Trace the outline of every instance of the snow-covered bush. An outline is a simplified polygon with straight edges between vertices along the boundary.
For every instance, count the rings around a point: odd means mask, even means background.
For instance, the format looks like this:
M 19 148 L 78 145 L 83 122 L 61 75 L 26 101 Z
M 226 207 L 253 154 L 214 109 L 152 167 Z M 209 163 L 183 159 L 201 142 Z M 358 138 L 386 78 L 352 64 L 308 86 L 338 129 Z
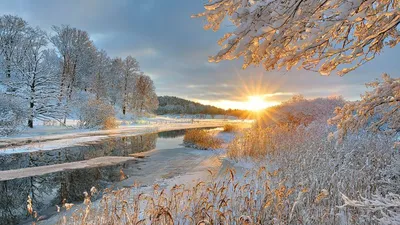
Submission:
M 26 113 L 25 113 L 23 108 L 22 107 L 22 103 L 15 98 L 3 95 L 0 95 L 0 135 L 2 136 L 9 135 L 15 133 L 17 133 L 23 126 L 23 124 L 26 119 Z
M 349 102 L 342 107 L 335 110 L 335 116 L 327 121 L 331 124 L 337 126 L 337 131 L 331 134 L 330 136 L 336 138 L 340 142 L 350 133 L 356 133 L 361 130 L 365 130 L 374 133 L 381 133 L 399 138 L 400 126 L 400 78 L 391 78 L 388 74 L 383 74 L 382 81 L 376 81 L 366 85 L 374 89 L 366 92 L 362 97 L 360 101 Z
M 114 109 L 111 105 L 104 102 L 100 100 L 89 100 L 81 106 L 78 112 L 80 123 L 80 127 L 87 128 L 94 128 L 109 129 L 117 127 L 118 125 L 115 118 L 115 113 Z
M 296 127 L 300 125 L 307 125 L 314 121 L 321 121 L 325 122 L 334 115 L 333 113 L 336 107 L 342 107 L 345 103 L 344 99 L 341 96 L 324 98 L 307 99 L 300 95 L 295 95 L 291 99 L 276 106 L 272 107 L 267 110 L 265 115 L 258 121 L 259 125 L 265 127 L 273 124 L 294 126 Z

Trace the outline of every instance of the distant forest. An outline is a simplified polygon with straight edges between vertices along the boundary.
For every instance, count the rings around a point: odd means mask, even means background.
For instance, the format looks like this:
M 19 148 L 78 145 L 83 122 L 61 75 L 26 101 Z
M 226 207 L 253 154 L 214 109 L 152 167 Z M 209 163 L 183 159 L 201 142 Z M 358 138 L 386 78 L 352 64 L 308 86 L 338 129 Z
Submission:
M 199 103 L 184 99 L 172 96 L 159 96 L 158 98 L 159 106 L 156 112 L 158 115 L 171 114 L 207 114 L 212 116 L 217 115 L 235 116 L 239 118 L 242 118 L 244 114 L 248 114 L 244 110 L 232 109 L 225 110 L 214 106 L 208 105 L 204 105 Z

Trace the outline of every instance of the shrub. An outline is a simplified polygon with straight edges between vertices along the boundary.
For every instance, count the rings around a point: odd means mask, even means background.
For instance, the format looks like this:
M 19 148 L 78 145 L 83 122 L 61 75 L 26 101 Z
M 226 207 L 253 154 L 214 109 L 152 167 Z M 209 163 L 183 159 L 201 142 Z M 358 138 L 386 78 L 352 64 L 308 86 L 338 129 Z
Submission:
M 184 145 L 188 147 L 192 147 L 205 150 L 208 149 L 216 149 L 220 148 L 222 144 L 222 140 L 215 137 L 210 133 L 205 130 L 197 129 L 192 129 L 194 130 L 190 130 L 186 131 L 184 138 Z
M 23 124 L 26 120 L 26 115 L 23 108 L 21 107 L 22 103 L 16 99 L 15 98 L 3 95 L 0 95 L 0 135 L 4 136 L 6 135 L 10 135 L 19 132 L 21 128 L 22 130 Z
M 118 125 L 117 121 L 115 117 L 108 117 L 110 118 L 106 118 L 104 122 L 103 129 L 112 129 L 118 127 Z
M 114 109 L 111 105 L 104 102 L 100 100 L 89 100 L 82 106 L 81 106 L 78 113 L 80 121 L 80 127 L 87 128 L 94 128 L 109 129 L 117 127 L 118 125 L 115 118 L 115 113 Z
M 232 124 L 225 124 L 223 128 L 223 131 L 226 132 L 234 132 L 238 130 L 240 128 L 236 125 Z
M 295 126 L 302 125 L 306 126 L 314 121 L 322 121 L 326 122 L 330 118 L 331 118 L 336 107 L 341 107 L 346 103 L 342 97 L 317 98 L 315 99 L 306 99 L 300 95 L 301 96 L 293 96 L 293 98 L 285 102 L 283 102 L 279 105 L 268 108 L 263 116 L 256 122 L 261 126 L 266 127 L 274 124 Z

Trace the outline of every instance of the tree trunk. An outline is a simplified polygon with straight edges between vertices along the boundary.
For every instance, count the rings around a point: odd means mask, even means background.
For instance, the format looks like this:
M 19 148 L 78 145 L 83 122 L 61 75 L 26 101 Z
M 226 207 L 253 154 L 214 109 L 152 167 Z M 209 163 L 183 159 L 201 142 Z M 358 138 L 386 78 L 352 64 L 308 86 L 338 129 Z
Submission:
M 28 120 L 28 126 L 29 128 L 33 128 L 33 126 L 34 112 L 33 112 L 35 104 L 35 97 L 36 79 L 36 74 L 34 74 L 33 78 L 33 82 L 30 87 L 31 91 L 30 104 L 30 114 Z
M 66 65 L 64 64 L 66 64 L 65 61 L 63 64 L 63 68 L 61 76 L 60 90 L 59 99 L 60 103 L 62 101 L 65 82 L 66 75 L 65 73 L 66 69 Z
M 124 80 L 125 81 L 124 86 L 124 90 L 123 105 L 123 114 L 124 116 L 126 112 L 127 96 L 127 89 L 128 83 L 127 85 L 128 79 L 128 74 L 129 76 L 128 71 L 125 75 Z
M 28 126 L 29 128 L 33 128 L 33 119 L 34 117 L 33 112 L 34 104 L 33 99 L 31 99 L 30 106 L 30 114 L 28 120 Z
M 8 62 L 7 64 L 6 75 L 7 78 L 10 78 L 11 76 L 11 66 Z
M 9 78 L 11 77 L 11 60 L 9 56 L 7 56 L 8 53 L 4 53 L 6 54 L 5 64 L 6 62 L 6 77 Z

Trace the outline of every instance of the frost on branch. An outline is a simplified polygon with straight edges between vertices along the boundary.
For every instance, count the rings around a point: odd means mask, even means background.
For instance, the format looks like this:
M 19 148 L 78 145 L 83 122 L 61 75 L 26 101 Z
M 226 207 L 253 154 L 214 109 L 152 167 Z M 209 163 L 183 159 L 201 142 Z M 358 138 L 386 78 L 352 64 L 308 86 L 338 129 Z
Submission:
M 100 100 L 90 99 L 88 101 L 83 103 L 80 108 L 78 114 L 80 123 L 80 127 L 87 128 L 95 128 L 110 129 L 114 128 L 118 126 L 115 119 L 115 112 L 113 107 L 109 104 Z
M 22 104 L 18 99 L 2 94 L 0 94 L 0 135 L 9 135 L 18 132 L 22 127 L 22 125 L 26 118 L 26 114 L 21 106 Z
M 367 87 L 371 87 L 375 89 L 365 93 L 360 101 L 352 102 L 347 103 L 344 107 L 335 109 L 336 116 L 328 120 L 328 123 L 337 125 L 337 131 L 331 135 L 341 141 L 349 133 L 354 133 L 364 128 L 369 131 L 377 133 L 380 132 L 391 135 L 398 135 L 400 130 L 400 78 L 392 78 L 386 74 L 382 74 L 383 81 L 377 81 L 367 84 Z
M 377 195 L 373 195 L 371 199 L 363 198 L 359 201 L 350 199 L 346 196 L 342 194 L 342 197 L 345 203 L 342 207 L 352 207 L 359 208 L 367 212 L 369 217 L 373 218 L 377 222 L 380 224 L 400 224 L 400 212 L 399 214 L 400 206 L 400 195 L 392 193 L 390 193 L 385 196 Z
M 285 67 L 290 69 L 297 64 L 301 68 L 318 71 L 325 76 L 336 70 L 339 75 L 343 75 L 355 69 L 361 65 L 373 59 L 385 46 L 394 47 L 400 40 L 398 25 L 400 21 L 399 1 L 395 0 L 382 1 L 378 0 L 350 0 L 346 1 L 338 0 L 315 1 L 311 0 L 290 0 L 286 1 L 270 0 L 212 0 L 205 5 L 205 11 L 192 17 L 205 17 L 207 21 L 205 29 L 219 30 L 224 18 L 228 17 L 235 26 L 234 31 L 227 34 L 218 42 L 222 47 L 219 53 L 209 58 L 210 62 L 218 62 L 222 60 L 231 60 L 243 56 L 244 60 L 243 68 L 253 65 L 263 65 L 268 70 Z M 338 68 L 341 64 L 346 66 Z

